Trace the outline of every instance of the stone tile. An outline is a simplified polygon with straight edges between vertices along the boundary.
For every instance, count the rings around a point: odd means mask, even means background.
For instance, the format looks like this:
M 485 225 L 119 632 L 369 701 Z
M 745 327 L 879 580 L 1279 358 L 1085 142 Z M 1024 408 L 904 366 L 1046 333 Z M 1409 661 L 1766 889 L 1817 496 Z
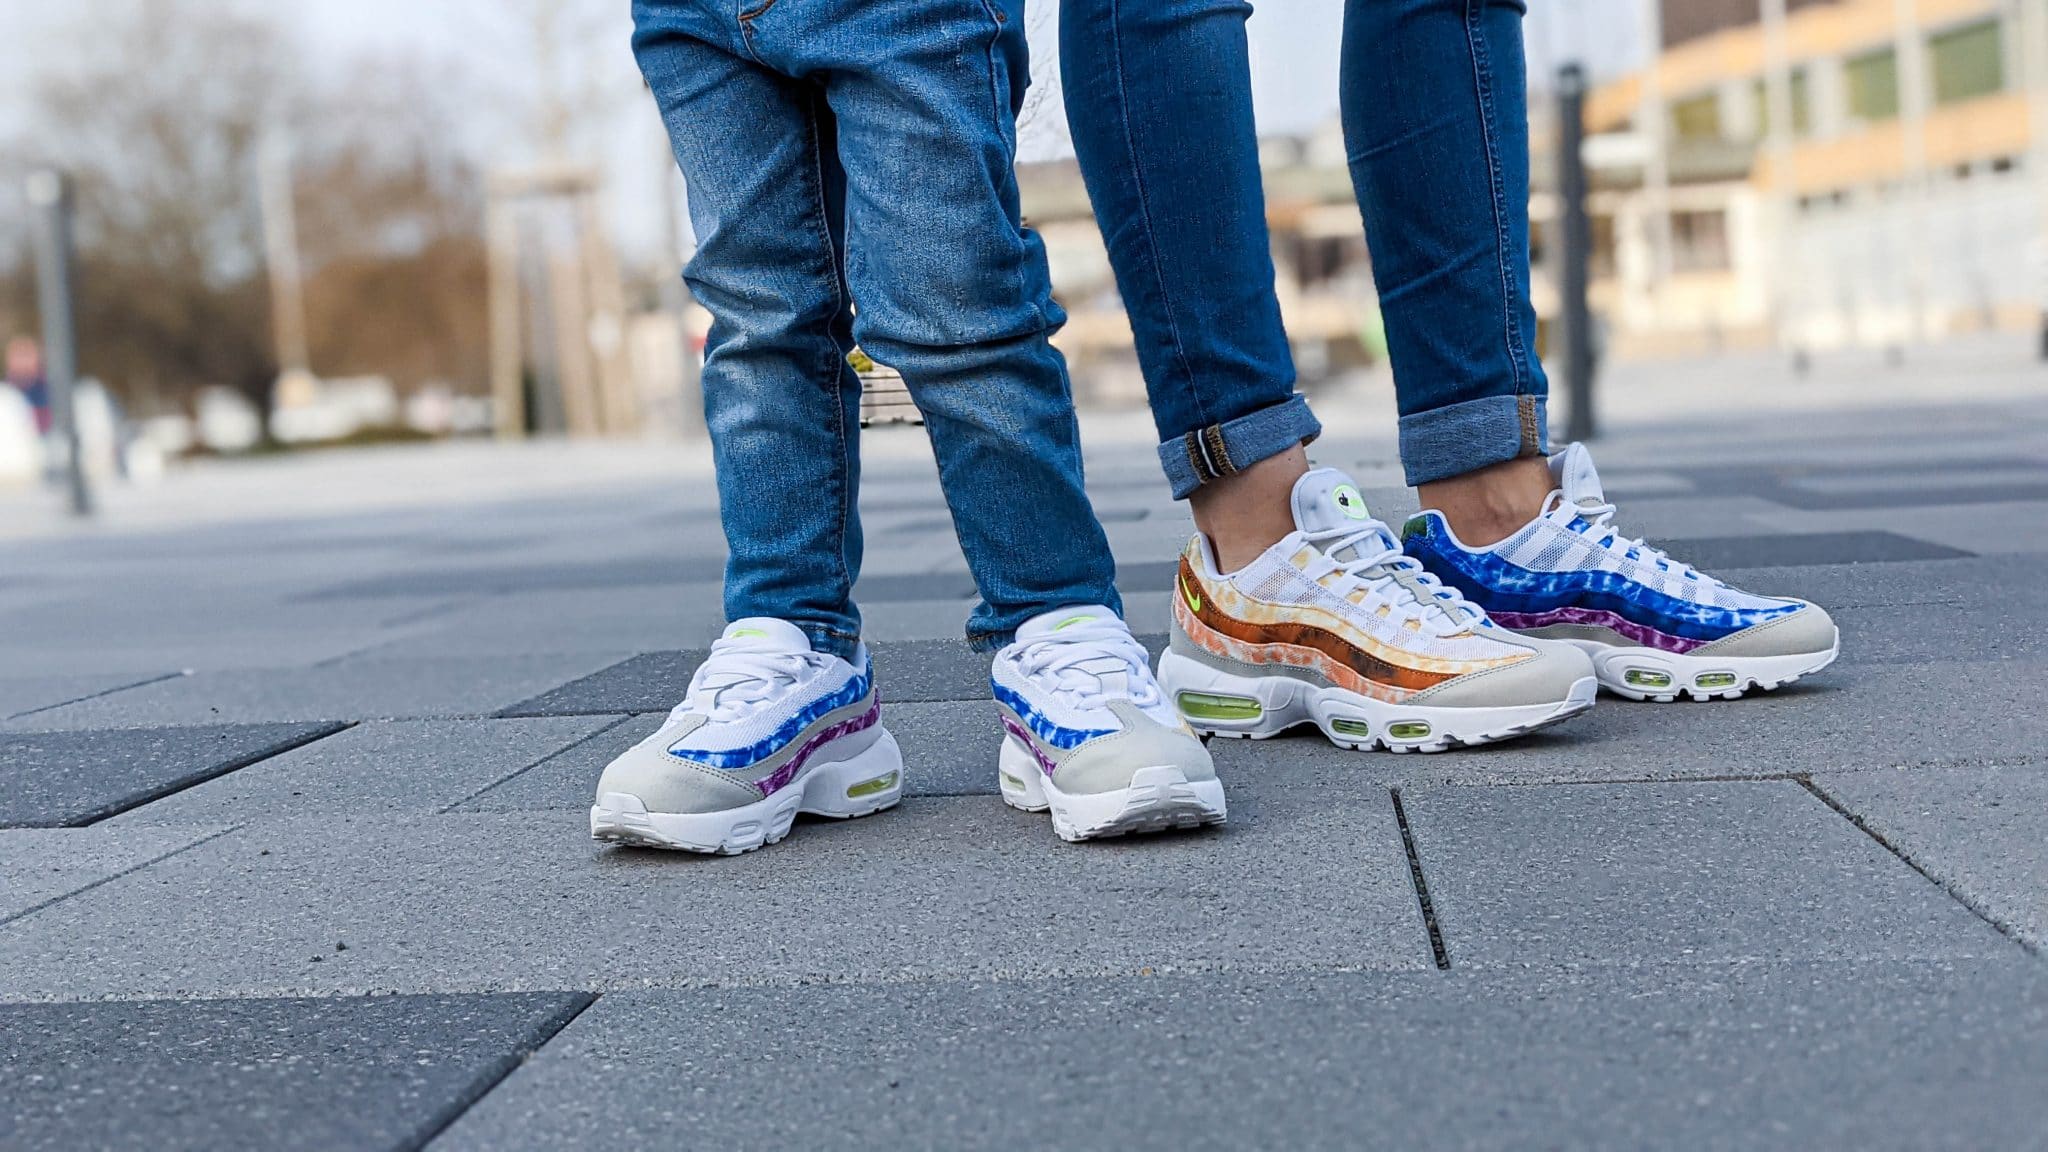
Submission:
M 339 731 L 343 725 L 332 723 L 201 726 L 184 728 L 0 734 L 0 827 L 55 827 L 87 824 Z
M 116 829 L 104 825 L 91 828 L 15 828 L 0 830 L 0 924 L 50 902 L 151 863 L 225 830 L 225 826 L 168 826 L 139 829 Z
M 0 1113 L 6 1117 L 7 1145 L 18 1152 L 46 1149 L 417 1148 L 511 1071 L 590 1002 L 587 994 L 554 992 L 506 995 L 27 1004 L 0 1004 Z
M 513 565 L 466 568 L 410 568 L 339 584 L 309 595 L 307 600 L 356 599 L 387 596 L 498 595 L 512 593 L 571 589 L 594 590 L 650 585 L 716 582 L 722 578 L 725 560 L 721 552 L 686 555 L 678 553 L 609 558 L 601 563 L 572 563 Z
M 900 1148 L 1465 1148 L 1993 1148 L 2033 1146 L 2047 1125 L 2048 975 L 2016 960 L 1946 964 L 1783 965 L 1469 973 L 1219 974 L 1116 979 L 626 992 L 607 995 L 465 1116 L 434 1146 L 445 1151 L 660 1145 L 682 1131 L 707 1147 Z
M 1966 763 L 2036 757 L 2048 741 L 2048 713 L 2037 705 L 2048 689 L 2048 662 L 2016 661 L 1962 664 L 1841 664 L 1775 692 L 1725 702 L 1654 704 L 1604 698 L 1590 713 L 1515 741 L 1429 757 L 1365 755 L 1337 749 L 1309 728 L 1265 742 L 1216 739 L 1209 745 L 1227 782 L 1249 772 L 1284 775 L 1309 787 L 1606 781 L 1734 776 L 1773 776 L 1921 764 Z M 1929 701 L 1951 701 L 1948 712 L 1929 713 Z
M 9 727 L 43 730 L 148 727 L 271 720 L 350 720 L 487 714 L 547 687 L 614 662 L 620 653 L 579 653 L 400 659 L 356 658 L 305 669 L 200 673 L 35 714 Z
M 610 717 L 368 722 L 117 816 L 117 823 L 241 822 L 271 818 L 392 811 L 436 812 L 456 805 L 590 737 L 616 721 Z
M 1060 844 L 1044 817 L 1016 812 L 987 797 L 911 799 L 888 812 L 853 822 L 807 821 L 765 854 L 712 858 L 594 846 L 582 812 L 276 820 L 247 827 L 0 928 L 0 998 L 473 990 L 1085 974 L 1185 969 L 1413 968 L 1433 965 L 1391 806 L 1382 794 L 1375 805 L 1285 800 L 1235 806 L 1226 829 L 1083 845 Z
M 1894 958 L 1966 958 L 2018 952 L 2014 945 L 1796 784 L 1788 781 L 1663 784 L 1448 788 L 1404 793 L 1412 834 L 1452 964 L 1471 967 Z
M 1867 828 L 1974 908 L 2039 949 L 2048 947 L 2048 765 L 1923 768 L 1816 777 L 1815 784 Z
M 1974 554 L 1960 549 L 1886 531 L 1835 532 L 1740 535 L 1650 541 L 1673 556 L 1708 572 L 1737 568 L 1782 567 L 1960 559 Z
M 454 812 L 506 812 L 556 810 L 586 814 L 594 799 L 596 783 L 608 763 L 659 728 L 668 715 L 663 712 L 638 716 L 586 718 L 601 724 L 597 734 L 568 746 L 527 769 L 456 805 Z
M 0 720 L 20 719 L 32 713 L 146 684 L 178 674 L 174 669 L 151 675 L 124 673 L 8 677 L 0 680 Z

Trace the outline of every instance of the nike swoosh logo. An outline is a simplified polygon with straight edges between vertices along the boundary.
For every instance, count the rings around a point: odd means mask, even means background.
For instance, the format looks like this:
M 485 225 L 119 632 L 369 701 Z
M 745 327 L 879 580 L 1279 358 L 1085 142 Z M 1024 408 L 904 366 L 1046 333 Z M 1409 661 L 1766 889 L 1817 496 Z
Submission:
M 1202 607 L 1202 599 L 1189 588 L 1184 578 L 1176 578 L 1184 597 L 1191 611 L 1199 614 Z

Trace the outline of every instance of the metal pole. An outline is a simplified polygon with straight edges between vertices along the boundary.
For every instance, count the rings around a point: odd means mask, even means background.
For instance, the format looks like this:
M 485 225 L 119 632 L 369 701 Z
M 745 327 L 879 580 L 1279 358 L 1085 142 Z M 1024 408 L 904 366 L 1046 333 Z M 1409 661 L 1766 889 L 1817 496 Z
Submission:
M 1770 251 L 1763 255 L 1767 323 L 1777 346 L 1793 345 L 1795 364 L 1804 360 L 1793 321 L 1793 268 L 1796 261 L 1797 229 L 1795 206 L 1798 193 L 1795 155 L 1796 113 L 1792 89 L 1787 0 L 1764 0 L 1760 8 L 1760 24 L 1764 42 L 1766 130 L 1764 144 L 1768 159 L 1767 212 Z
M 1589 264 L 1592 239 L 1587 209 L 1587 175 L 1583 157 L 1586 75 L 1579 63 L 1565 64 L 1558 72 L 1558 183 L 1562 229 L 1562 313 L 1566 343 L 1565 363 L 1569 402 L 1567 438 L 1576 442 L 1593 438 L 1596 430 L 1593 407 L 1593 381 L 1594 365 L 1592 321 L 1588 300 Z
M 39 306 L 43 320 L 44 360 L 54 424 L 66 447 L 69 505 L 74 516 L 89 516 L 93 510 L 75 414 L 74 387 L 77 376 L 77 354 L 71 285 L 73 197 L 68 177 L 55 171 L 40 171 L 28 177 L 27 198 L 38 223 L 35 230 L 39 270 Z
M 1667 301 L 1673 270 L 1673 233 L 1669 157 L 1669 116 L 1661 77 L 1663 0 L 1641 0 L 1641 16 L 1651 57 L 1643 72 L 1637 112 L 1638 130 L 1645 138 L 1649 150 L 1644 169 L 1644 188 L 1650 247 L 1650 299 L 1654 323 L 1661 329 L 1667 322 Z

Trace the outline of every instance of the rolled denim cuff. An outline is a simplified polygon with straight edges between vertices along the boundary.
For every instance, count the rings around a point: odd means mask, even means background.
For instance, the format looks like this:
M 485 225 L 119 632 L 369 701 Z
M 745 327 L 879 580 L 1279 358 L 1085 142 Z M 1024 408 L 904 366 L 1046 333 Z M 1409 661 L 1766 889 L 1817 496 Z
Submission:
M 1160 459 L 1175 499 L 1185 499 L 1204 484 L 1233 474 L 1297 445 L 1306 444 L 1319 436 L 1323 428 L 1308 408 L 1306 398 L 1297 394 L 1285 401 L 1221 424 L 1213 424 L 1159 445 Z
M 1414 486 L 1454 477 L 1505 461 L 1547 454 L 1547 419 L 1545 398 L 1531 395 L 1502 395 L 1471 400 L 1401 417 L 1399 422 L 1400 452 L 1408 485 Z

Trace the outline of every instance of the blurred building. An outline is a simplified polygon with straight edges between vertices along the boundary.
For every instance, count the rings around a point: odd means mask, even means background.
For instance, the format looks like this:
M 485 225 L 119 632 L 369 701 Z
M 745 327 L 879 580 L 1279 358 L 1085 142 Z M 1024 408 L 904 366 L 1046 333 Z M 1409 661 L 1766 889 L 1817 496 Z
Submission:
M 1661 50 L 1651 67 L 1597 89 L 1589 101 L 1589 163 L 1594 167 L 1594 299 L 1618 351 L 1671 352 L 1779 340 L 1798 348 L 1893 344 L 1997 327 L 2031 327 L 2039 322 L 2044 173 L 2039 146 L 2048 131 L 2029 92 L 2040 92 L 2038 53 L 2023 52 L 2039 0 L 1785 0 L 1776 13 L 1758 0 L 1660 0 Z M 1540 261 L 1557 211 L 1540 195 L 1532 206 Z M 1783 132 L 1773 131 L 1772 107 L 1788 109 Z

